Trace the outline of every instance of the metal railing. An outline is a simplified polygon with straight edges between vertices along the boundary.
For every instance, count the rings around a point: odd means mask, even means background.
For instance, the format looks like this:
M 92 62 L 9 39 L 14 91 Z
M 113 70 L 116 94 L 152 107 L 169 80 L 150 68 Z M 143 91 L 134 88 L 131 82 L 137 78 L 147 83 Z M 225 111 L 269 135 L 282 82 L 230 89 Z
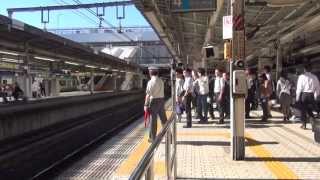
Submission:
M 166 137 L 165 142 L 165 159 L 166 173 L 167 179 L 176 179 L 177 168 L 176 163 L 176 120 L 174 110 L 173 113 L 151 145 L 148 149 L 144 156 L 140 161 L 138 165 L 133 172 L 129 178 L 129 180 L 140 180 L 144 175 L 146 180 L 153 180 L 154 178 L 154 156 L 157 149 L 161 143 L 164 138 L 165 137 Z

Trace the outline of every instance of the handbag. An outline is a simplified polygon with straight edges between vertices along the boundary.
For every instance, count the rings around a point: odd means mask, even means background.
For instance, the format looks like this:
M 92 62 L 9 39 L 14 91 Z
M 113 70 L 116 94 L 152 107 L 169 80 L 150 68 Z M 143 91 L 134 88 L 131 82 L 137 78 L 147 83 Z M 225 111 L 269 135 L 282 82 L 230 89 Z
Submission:
M 183 114 L 184 111 L 184 107 L 182 103 L 177 103 L 176 106 L 176 113 L 179 115 Z

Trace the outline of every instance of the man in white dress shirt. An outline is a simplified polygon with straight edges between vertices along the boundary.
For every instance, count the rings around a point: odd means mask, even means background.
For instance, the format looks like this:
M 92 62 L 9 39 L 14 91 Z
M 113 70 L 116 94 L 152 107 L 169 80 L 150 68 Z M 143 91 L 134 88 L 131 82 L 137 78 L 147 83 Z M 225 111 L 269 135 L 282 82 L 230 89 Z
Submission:
M 157 126 L 157 121 L 158 115 L 159 115 L 162 125 L 166 124 L 167 119 L 164 107 L 165 102 L 164 101 L 164 83 L 158 76 L 158 68 L 156 67 L 149 67 L 149 74 L 151 78 L 148 82 L 146 90 L 146 94 L 145 101 L 144 110 L 150 112 L 151 118 L 149 124 L 149 142 L 151 142 L 156 138 Z
M 315 99 L 319 96 L 320 88 L 320 84 L 318 79 L 315 75 L 311 73 L 311 66 L 307 64 L 304 68 L 304 73 L 302 74 L 298 77 L 296 93 L 296 102 L 300 102 L 301 108 L 301 116 L 302 124 L 301 128 L 306 129 L 307 119 L 306 113 L 308 113 L 310 117 L 314 118 L 313 112 L 313 107 L 315 103 Z
M 215 78 L 214 89 L 215 99 L 219 113 L 219 124 L 223 124 L 224 123 L 224 119 L 225 107 L 223 99 L 223 92 L 225 84 L 224 80 L 223 79 L 221 70 L 217 69 L 215 71 Z
M 184 92 L 183 99 L 184 103 L 185 101 L 185 108 L 187 117 L 187 122 L 186 126 L 183 127 L 187 128 L 191 128 L 192 126 L 192 121 L 191 106 L 192 98 L 193 86 L 193 82 L 192 77 L 191 70 L 187 68 L 183 72 L 185 79 L 183 87 Z
M 199 113 L 198 111 L 200 118 L 200 123 L 207 123 L 208 121 L 208 105 L 207 101 L 209 90 L 209 81 L 204 68 L 199 68 L 198 72 L 199 78 L 198 77 L 199 93 L 199 97 L 198 97 L 200 102 L 199 103 Z

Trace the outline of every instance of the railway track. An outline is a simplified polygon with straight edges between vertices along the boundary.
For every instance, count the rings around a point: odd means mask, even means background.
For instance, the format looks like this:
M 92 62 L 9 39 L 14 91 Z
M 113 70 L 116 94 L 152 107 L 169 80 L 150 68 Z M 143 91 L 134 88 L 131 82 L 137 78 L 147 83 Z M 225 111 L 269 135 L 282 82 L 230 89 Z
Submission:
M 97 142 L 102 140 L 121 129 L 142 115 L 143 105 L 143 93 L 141 93 L 124 95 L 118 98 L 114 98 L 109 100 L 118 105 L 110 107 L 98 112 L 81 117 L 82 118 L 73 119 L 52 125 L 48 127 L 40 129 L 31 133 L 28 133 L 6 140 L 0 142 L 0 179 L 20 179 L 38 179 L 45 176 L 46 173 L 53 169 L 72 157 L 89 148 Z M 117 99 L 121 99 L 121 103 L 116 103 Z M 128 99 L 125 101 L 122 99 Z

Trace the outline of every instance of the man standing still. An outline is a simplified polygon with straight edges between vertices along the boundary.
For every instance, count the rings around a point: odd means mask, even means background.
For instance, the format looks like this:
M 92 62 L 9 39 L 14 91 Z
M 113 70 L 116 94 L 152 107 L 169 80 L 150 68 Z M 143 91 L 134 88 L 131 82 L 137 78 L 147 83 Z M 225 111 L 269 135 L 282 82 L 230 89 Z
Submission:
M 219 124 L 223 124 L 224 122 L 225 104 L 224 106 L 223 96 L 224 84 L 225 86 L 224 80 L 223 80 L 221 71 L 218 69 L 216 69 L 215 72 L 215 76 L 216 76 L 215 80 L 214 89 L 215 98 L 218 110 L 219 110 Z
M 193 84 L 191 73 L 191 70 L 187 68 L 183 73 L 185 78 L 184 85 L 183 84 L 184 93 L 183 100 L 185 103 L 185 108 L 187 117 L 187 122 L 186 126 L 183 127 L 187 128 L 191 128 L 192 126 L 192 121 L 191 104 L 192 100 Z
M 145 111 L 149 111 L 151 116 L 151 120 L 149 123 L 149 142 L 150 142 L 154 141 L 156 137 L 157 127 L 157 119 L 158 115 L 159 115 L 162 125 L 162 126 L 166 123 L 167 119 L 164 107 L 165 102 L 164 101 L 164 82 L 158 77 L 159 73 L 157 67 L 149 67 L 149 74 L 151 78 L 148 82 L 147 84 L 145 101 L 144 108 Z
M 200 102 L 199 103 L 199 110 L 198 112 L 200 116 L 200 123 L 207 123 L 208 121 L 208 106 L 207 101 L 209 90 L 209 81 L 207 76 L 206 75 L 205 69 L 201 68 L 200 67 L 198 71 L 199 75 L 198 81 L 199 87 L 199 97 L 198 97 Z
M 301 108 L 301 116 L 302 124 L 301 128 L 306 130 L 307 118 L 307 113 L 308 113 L 310 117 L 314 118 L 313 112 L 313 106 L 315 103 L 315 97 L 316 99 L 318 95 L 319 97 L 320 88 L 320 84 L 318 79 L 315 75 L 311 73 L 311 65 L 306 65 L 304 68 L 304 73 L 302 74 L 298 77 L 296 93 L 296 102 L 300 102 Z
M 177 69 L 176 72 L 176 105 L 178 109 L 179 107 L 179 112 L 175 112 L 177 113 L 177 118 L 178 122 L 181 122 L 181 116 L 183 111 L 182 108 L 183 110 L 183 105 L 182 98 L 184 94 L 183 86 L 184 84 L 183 74 L 183 70 L 181 69 Z

